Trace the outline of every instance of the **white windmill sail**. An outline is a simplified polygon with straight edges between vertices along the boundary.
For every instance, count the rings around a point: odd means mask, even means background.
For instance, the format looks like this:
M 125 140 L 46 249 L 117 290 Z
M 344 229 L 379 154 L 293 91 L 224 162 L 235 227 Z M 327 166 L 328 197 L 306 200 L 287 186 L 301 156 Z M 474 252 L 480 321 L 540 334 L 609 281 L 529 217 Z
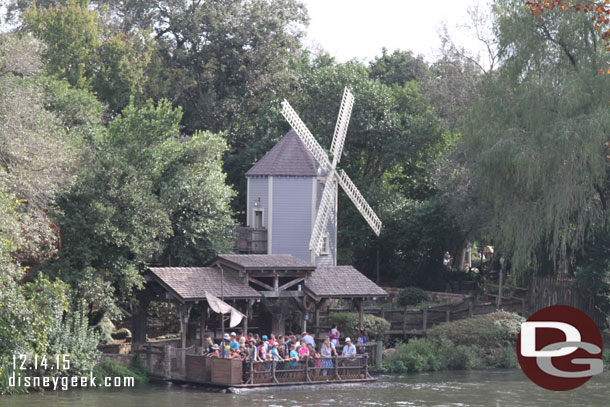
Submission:
M 325 185 L 312 232 L 312 234 L 309 245 L 309 249 L 314 251 L 317 256 L 323 250 L 324 238 L 329 216 L 334 206 L 336 191 L 336 183 L 332 177 L 328 177 Z
M 349 89 L 345 88 L 331 146 L 331 152 L 333 156 L 332 163 L 329 159 L 327 154 L 301 120 L 298 115 L 285 99 L 282 103 L 282 113 L 302 141 L 326 173 L 326 181 L 310 240 L 309 247 L 318 256 L 323 248 L 325 232 L 327 228 L 328 220 L 336 199 L 337 181 L 341 186 L 378 237 L 382 223 L 351 180 L 343 170 L 337 172 L 336 166 L 340 160 L 354 101 L 353 95 Z
M 333 159 L 338 164 L 340 160 L 348 127 L 354 101 L 354 97 L 348 88 L 345 88 L 341 104 L 333 138 L 331 145 L 331 152 L 333 155 Z

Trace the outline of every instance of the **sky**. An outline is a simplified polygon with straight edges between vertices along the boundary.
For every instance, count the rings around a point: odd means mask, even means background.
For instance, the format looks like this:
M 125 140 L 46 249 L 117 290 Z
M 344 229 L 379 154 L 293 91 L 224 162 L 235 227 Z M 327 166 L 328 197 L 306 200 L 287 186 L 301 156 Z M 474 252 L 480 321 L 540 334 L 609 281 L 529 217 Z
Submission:
M 413 51 L 416 55 L 421 54 L 430 62 L 434 60 L 440 47 L 439 31 L 444 21 L 456 42 L 475 52 L 482 50 L 481 44 L 463 25 L 468 22 L 467 7 L 474 5 L 476 0 L 395 0 L 302 0 L 308 8 L 310 19 L 308 34 L 305 43 L 309 46 L 319 46 L 342 62 L 355 58 L 368 61 L 381 54 L 381 48 L 385 47 L 390 51 L 397 49 Z M 480 2 L 483 8 L 486 3 Z

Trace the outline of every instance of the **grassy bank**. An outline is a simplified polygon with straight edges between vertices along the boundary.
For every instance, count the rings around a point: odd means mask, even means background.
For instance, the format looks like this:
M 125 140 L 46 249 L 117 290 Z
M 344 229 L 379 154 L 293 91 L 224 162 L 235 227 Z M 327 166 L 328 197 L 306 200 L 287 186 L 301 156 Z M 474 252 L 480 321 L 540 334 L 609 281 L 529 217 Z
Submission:
M 520 325 L 525 320 L 517 314 L 505 312 L 497 312 L 488 315 L 437 325 L 429 330 L 425 338 L 417 339 L 412 339 L 407 343 L 398 343 L 394 350 L 384 357 L 384 368 L 387 372 L 394 373 L 433 371 L 451 369 L 500 368 L 509 368 L 518 366 L 515 350 L 515 345 Z
M 148 378 L 146 372 L 146 368 L 143 361 L 136 357 L 131 367 L 115 360 L 109 360 L 99 364 L 93 369 L 93 374 L 100 382 L 105 377 L 133 377 L 136 386 L 142 385 L 148 383 Z

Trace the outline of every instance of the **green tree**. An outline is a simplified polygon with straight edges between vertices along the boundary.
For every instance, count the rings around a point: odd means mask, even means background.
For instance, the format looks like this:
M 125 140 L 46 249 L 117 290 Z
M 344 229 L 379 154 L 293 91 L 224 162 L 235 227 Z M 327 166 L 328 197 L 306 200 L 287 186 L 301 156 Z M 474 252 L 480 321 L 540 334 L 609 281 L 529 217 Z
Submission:
M 231 188 L 225 184 L 221 158 L 227 146 L 219 135 L 199 131 L 191 137 L 181 135 L 178 129 L 182 114 L 181 109 L 172 107 L 168 101 L 163 100 L 156 104 L 150 101 L 140 108 L 131 103 L 108 126 L 105 135 L 93 143 L 90 149 L 89 166 L 83 169 L 74 188 L 59 200 L 63 248 L 60 260 L 48 266 L 64 280 L 72 284 L 77 295 L 87 301 L 91 311 L 107 311 L 111 316 L 121 314 L 117 306 L 131 295 L 133 289 L 143 286 L 139 270 L 152 260 L 167 265 L 184 265 L 203 264 L 218 251 L 226 251 L 233 223 L 228 204 L 233 195 Z
M 34 265 L 55 256 L 58 243 L 57 227 L 48 214 L 55 208 L 54 201 L 58 195 L 70 188 L 78 165 L 78 153 L 80 141 L 84 134 L 99 124 L 98 102 L 77 91 L 68 90 L 66 84 L 46 77 L 40 72 L 44 67 L 40 59 L 40 43 L 27 37 L 16 34 L 1 34 L 0 39 L 0 190 L 14 206 L 14 212 L 7 211 L 7 216 L 14 216 L 18 225 L 17 249 L 11 257 L 14 264 L 24 263 Z M 70 98 L 82 103 L 76 105 L 67 103 L 68 93 Z M 67 115 L 74 117 L 68 121 Z
M 74 87 L 93 91 L 113 111 L 119 111 L 128 103 L 131 96 L 141 96 L 148 77 L 146 70 L 151 58 L 152 48 L 151 40 L 146 32 L 135 30 L 128 32 L 116 32 L 110 24 L 103 24 L 104 19 L 111 20 L 111 16 L 90 7 L 89 0 L 62 0 L 45 8 L 34 3 L 24 14 L 25 26 L 47 45 L 44 55 L 48 72 L 55 77 L 65 79 Z
M 566 15 L 558 10 L 534 16 L 517 1 L 497 1 L 495 7 L 502 68 L 481 82 L 474 102 L 468 114 L 464 135 L 464 149 L 476 157 L 475 170 L 481 182 L 481 192 L 492 201 L 493 213 L 491 234 L 517 273 L 523 275 L 535 270 L 543 273 L 570 272 L 578 253 L 587 241 L 607 226 L 610 173 L 604 145 L 610 125 L 610 112 L 608 108 L 609 82 L 598 74 L 603 50 L 598 45 L 600 40 L 592 22 L 583 15 Z

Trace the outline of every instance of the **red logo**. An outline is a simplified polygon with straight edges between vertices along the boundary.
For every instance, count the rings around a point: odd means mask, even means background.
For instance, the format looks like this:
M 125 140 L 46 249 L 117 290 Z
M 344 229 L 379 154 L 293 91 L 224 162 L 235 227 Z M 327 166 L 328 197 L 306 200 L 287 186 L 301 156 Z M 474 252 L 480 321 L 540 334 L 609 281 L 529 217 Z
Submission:
M 556 391 L 564 391 L 576 388 L 584 384 L 594 375 L 603 372 L 602 351 L 603 347 L 601 334 L 594 322 L 584 312 L 569 306 L 557 305 L 541 309 L 533 314 L 527 321 L 522 324 L 517 344 L 517 355 L 521 368 L 528 378 L 538 385 L 546 389 Z

